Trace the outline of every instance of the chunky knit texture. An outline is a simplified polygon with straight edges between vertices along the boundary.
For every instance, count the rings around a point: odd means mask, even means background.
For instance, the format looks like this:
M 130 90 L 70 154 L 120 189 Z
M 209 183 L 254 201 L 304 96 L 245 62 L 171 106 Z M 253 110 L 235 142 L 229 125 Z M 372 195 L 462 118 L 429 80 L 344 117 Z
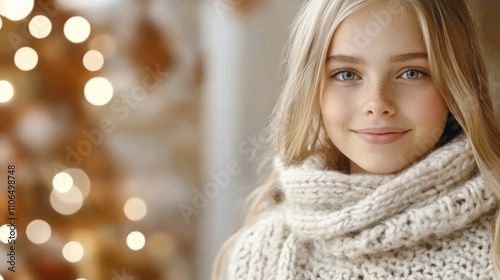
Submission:
M 479 174 L 467 137 L 461 136 L 450 143 L 432 152 L 426 157 L 397 174 L 385 175 L 361 174 L 349 175 L 325 169 L 325 160 L 318 154 L 312 155 L 299 165 L 285 167 L 279 158 L 275 158 L 275 168 L 279 175 L 279 187 L 285 201 L 263 213 L 257 223 L 245 230 L 234 246 L 229 260 L 228 279 L 235 280 L 262 279 L 266 280 L 317 279 L 495 279 L 490 253 L 491 235 L 491 223 L 498 202 Z

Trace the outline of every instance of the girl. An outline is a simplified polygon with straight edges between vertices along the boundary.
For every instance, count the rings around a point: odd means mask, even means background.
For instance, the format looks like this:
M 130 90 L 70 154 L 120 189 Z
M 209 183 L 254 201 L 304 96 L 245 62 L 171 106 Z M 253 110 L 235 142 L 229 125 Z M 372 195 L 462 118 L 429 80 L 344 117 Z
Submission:
M 491 85 L 477 30 L 464 0 L 309 0 L 304 4 L 293 26 L 288 59 L 287 77 L 282 96 L 275 113 L 272 134 L 275 149 L 274 170 L 267 184 L 258 189 L 244 227 L 227 242 L 221 251 L 214 270 L 215 279 L 308 279 L 495 279 L 500 261 L 500 220 L 496 211 L 500 188 L 500 126 L 494 110 Z

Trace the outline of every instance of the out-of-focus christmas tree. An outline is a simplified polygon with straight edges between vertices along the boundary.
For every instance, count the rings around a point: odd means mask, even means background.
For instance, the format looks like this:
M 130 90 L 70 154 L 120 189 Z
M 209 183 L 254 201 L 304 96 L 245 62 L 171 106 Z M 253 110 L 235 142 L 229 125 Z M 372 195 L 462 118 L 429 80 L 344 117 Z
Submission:
M 56 0 L 36 0 L 29 10 L 30 1 L 6 1 L 0 19 L 0 181 L 0 225 L 7 220 L 7 165 L 15 165 L 16 189 L 15 214 L 17 218 L 16 259 L 16 272 L 9 271 L 6 262 L 10 244 L 0 244 L 1 259 L 0 274 L 3 279 L 63 280 L 86 279 L 142 279 L 146 280 L 165 279 L 186 279 L 179 261 L 193 256 L 192 240 L 176 241 L 178 233 L 172 232 L 167 225 L 142 229 L 139 222 L 146 213 L 146 203 L 139 198 L 127 199 L 124 190 L 123 172 L 104 143 L 106 138 L 119 124 L 111 117 L 96 118 L 94 113 L 108 110 L 116 92 L 112 83 L 101 75 L 106 68 L 106 52 L 117 47 L 110 36 L 73 11 L 67 10 Z M 140 78 L 147 74 L 147 69 L 158 69 L 162 72 L 170 71 L 176 60 L 171 48 L 156 26 L 143 14 L 135 27 L 124 53 Z M 195 116 L 190 121 L 196 120 L 197 100 L 179 104 L 179 110 Z M 196 162 L 197 153 L 192 144 L 181 157 Z M 27 14 L 21 19 L 13 12 L 22 13 L 21 5 L 26 5 Z M 181 169 L 172 171 L 188 174 L 187 165 L 175 167 Z M 7 11 L 9 5 L 18 5 L 11 11 Z

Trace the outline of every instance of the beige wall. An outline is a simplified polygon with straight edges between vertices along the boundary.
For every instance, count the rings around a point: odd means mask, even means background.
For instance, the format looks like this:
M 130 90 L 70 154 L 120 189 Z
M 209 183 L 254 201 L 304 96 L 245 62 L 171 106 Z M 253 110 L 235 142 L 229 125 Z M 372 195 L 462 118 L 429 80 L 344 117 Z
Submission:
M 500 0 L 473 0 L 474 5 L 477 7 L 477 12 L 483 34 L 486 47 L 489 53 L 493 71 L 492 74 L 493 75 L 496 95 L 500 99 Z
M 496 63 L 500 63 L 500 0 L 475 0 L 474 3 L 477 7 L 479 17 L 484 37 L 488 47 L 492 48 L 494 59 Z

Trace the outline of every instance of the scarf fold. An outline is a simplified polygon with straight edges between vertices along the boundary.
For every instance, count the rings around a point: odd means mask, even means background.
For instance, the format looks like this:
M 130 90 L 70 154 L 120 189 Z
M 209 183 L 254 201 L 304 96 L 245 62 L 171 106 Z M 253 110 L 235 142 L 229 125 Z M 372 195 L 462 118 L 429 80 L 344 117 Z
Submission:
M 275 159 L 274 166 L 279 175 L 279 187 L 284 196 L 286 224 L 290 227 L 293 238 L 303 242 L 307 240 L 331 254 L 338 256 L 355 257 L 365 254 L 387 251 L 405 246 L 411 246 L 428 237 L 439 238 L 464 227 L 496 207 L 497 200 L 480 175 L 468 139 L 463 135 L 448 144 L 433 151 L 429 155 L 396 174 L 385 175 L 369 174 L 347 174 L 325 169 L 325 160 L 320 154 L 313 154 L 300 165 L 285 166 L 279 157 Z M 285 246 L 283 253 L 286 259 L 293 258 L 297 246 Z

